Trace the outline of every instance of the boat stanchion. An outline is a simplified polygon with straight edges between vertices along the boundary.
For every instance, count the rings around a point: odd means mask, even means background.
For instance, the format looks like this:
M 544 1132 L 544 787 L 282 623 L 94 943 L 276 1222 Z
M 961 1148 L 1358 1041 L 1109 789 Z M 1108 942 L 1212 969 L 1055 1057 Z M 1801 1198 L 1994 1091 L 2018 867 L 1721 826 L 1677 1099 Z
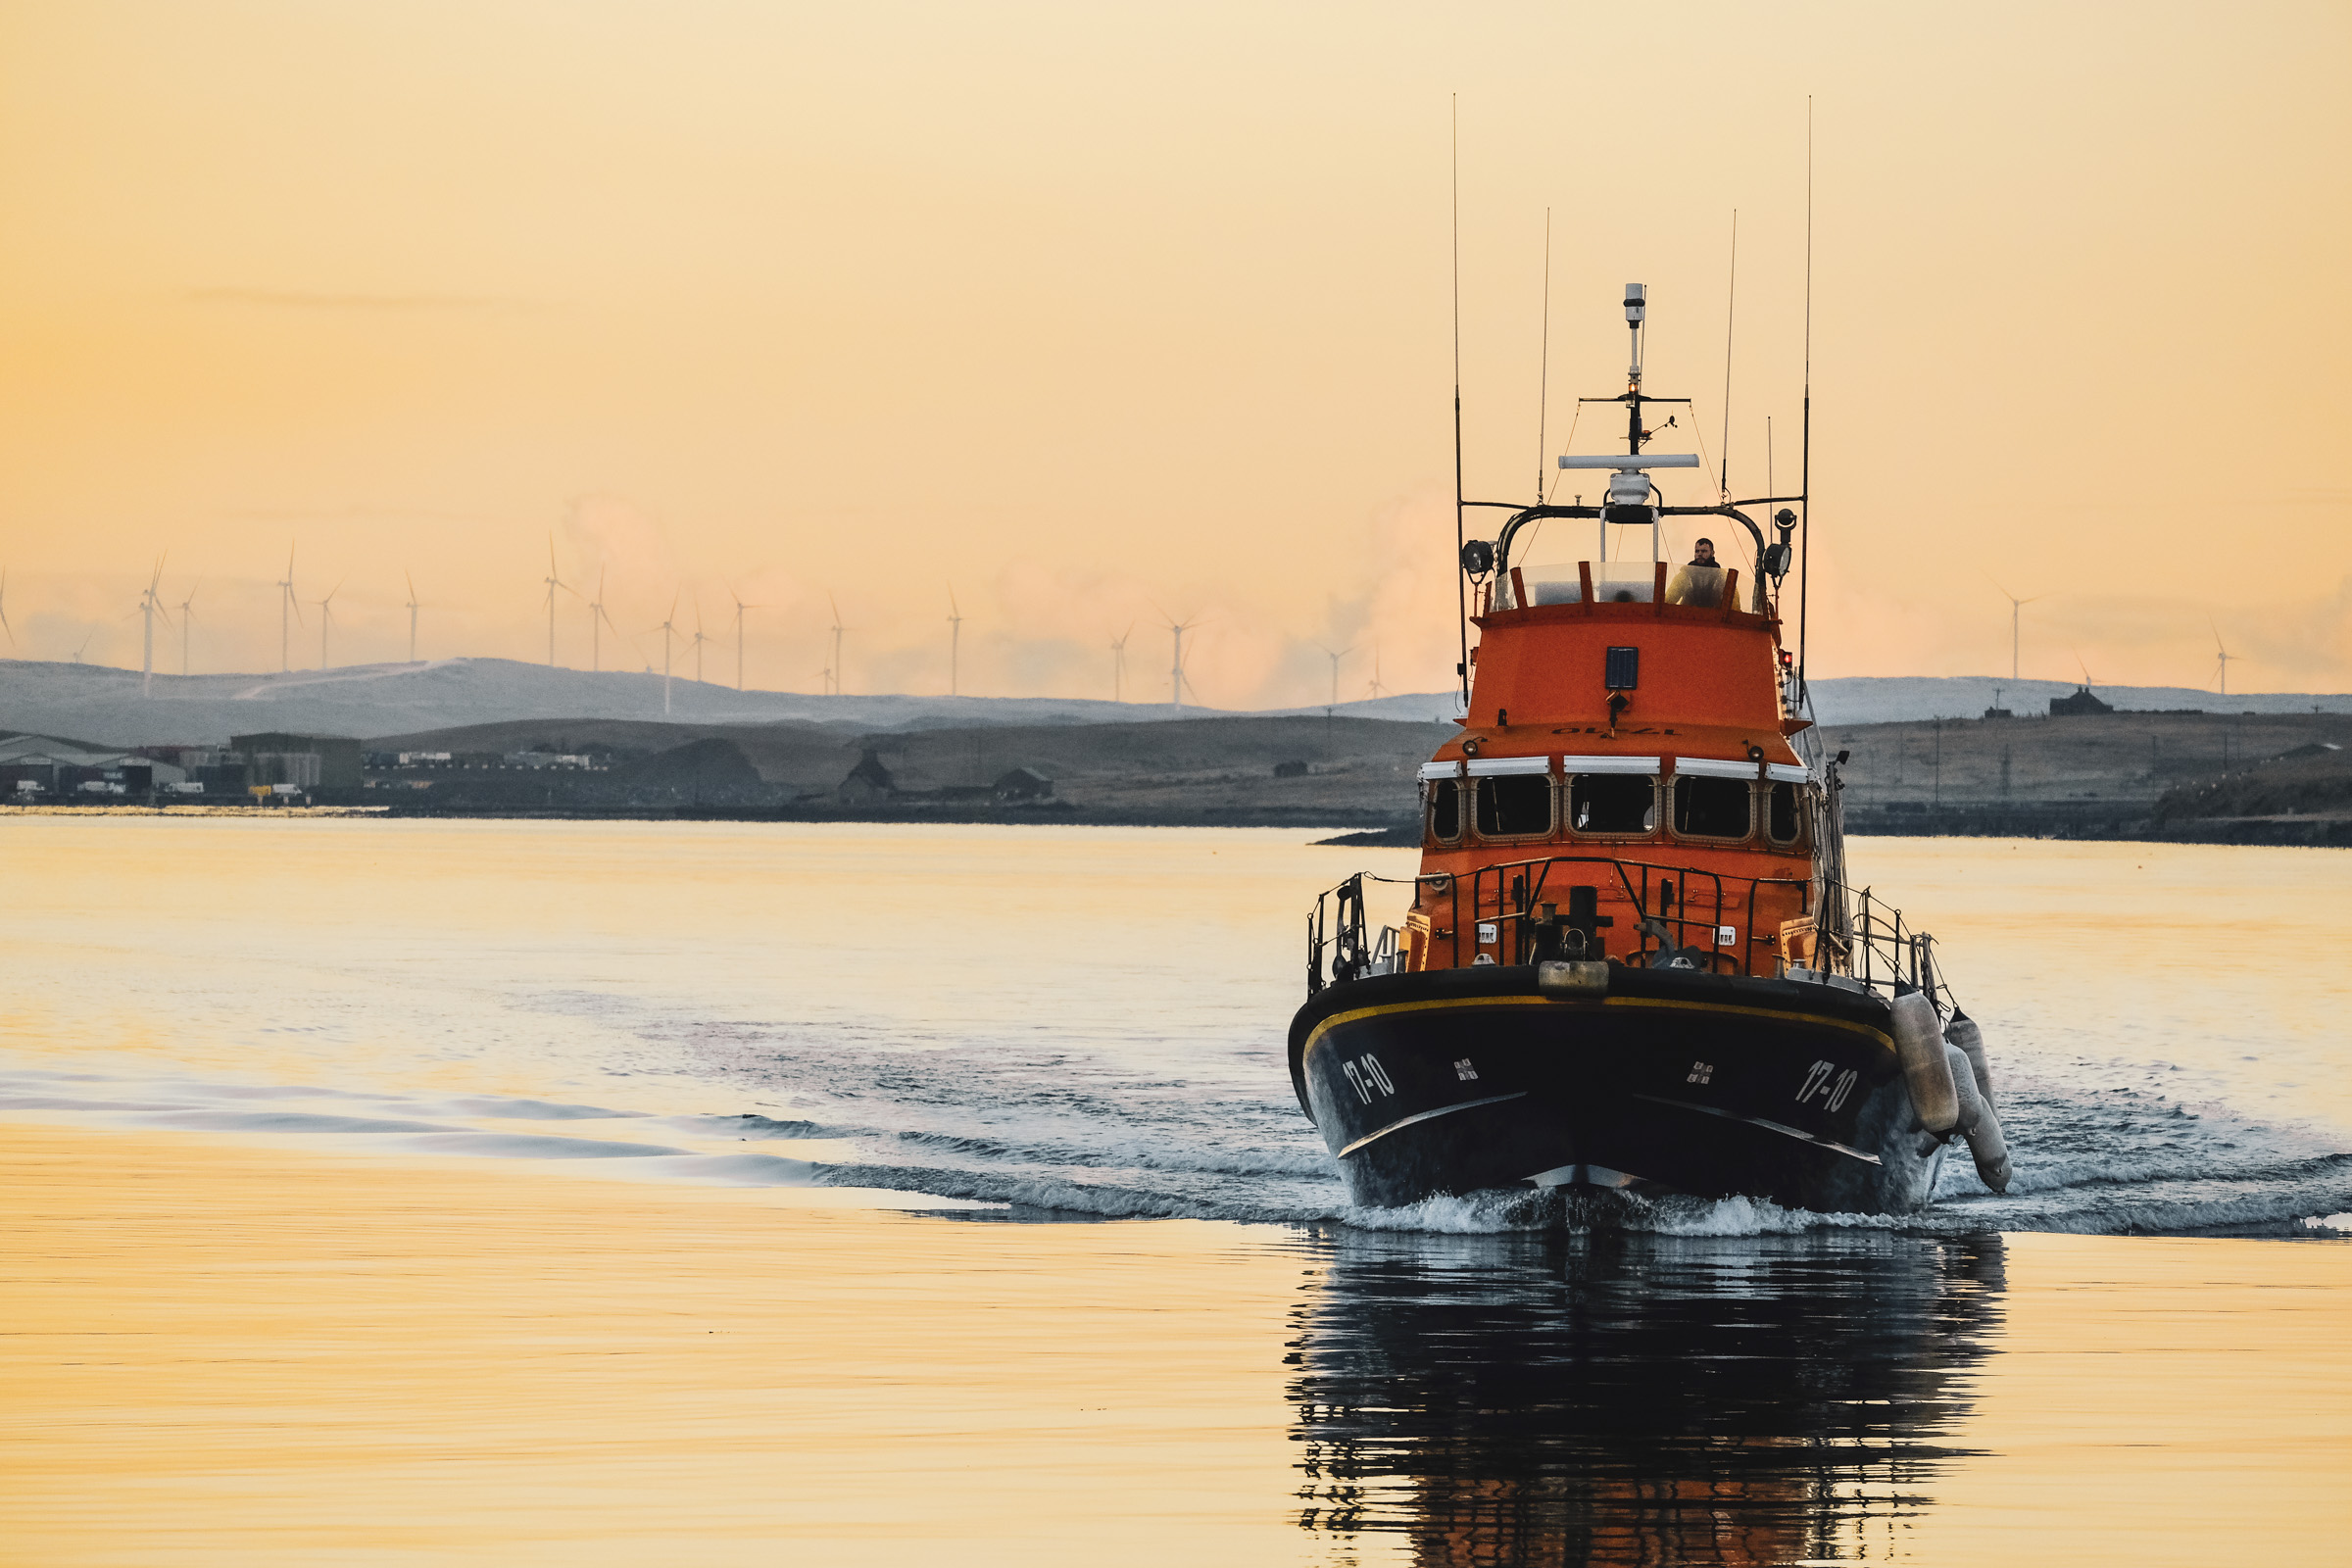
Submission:
M 1891 1005 L 1896 1054 L 1916 1116 L 1926 1132 L 1946 1134 L 1959 1123 L 1960 1103 L 1936 1009 L 1923 990 L 1902 989 Z

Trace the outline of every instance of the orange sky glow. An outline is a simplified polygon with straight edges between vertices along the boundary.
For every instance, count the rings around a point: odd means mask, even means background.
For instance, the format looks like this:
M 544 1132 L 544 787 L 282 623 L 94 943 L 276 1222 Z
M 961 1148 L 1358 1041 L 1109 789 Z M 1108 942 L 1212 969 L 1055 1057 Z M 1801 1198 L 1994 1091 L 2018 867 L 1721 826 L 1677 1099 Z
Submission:
M 1445 687 L 1453 663 L 1447 115 L 1459 93 L 1463 398 L 1470 495 L 1532 499 L 1546 453 L 1608 449 L 1572 399 L 1622 390 L 1621 283 L 1651 285 L 1650 391 L 1690 394 L 1702 450 L 1722 458 L 1728 239 L 1740 215 L 1729 457 L 1736 495 L 1794 486 L 1802 363 L 1806 96 L 1815 111 L 1814 674 L 2006 674 L 2010 591 L 2025 598 L 2025 675 L 2209 687 L 2220 633 L 2233 690 L 2352 690 L 2352 9 L 2342 4 L 1875 6 L 923 5 L 489 3 L 123 5 L 0 3 L 0 545 L 15 658 L 138 664 L 137 597 L 159 556 L 197 671 L 278 667 L 278 577 L 295 550 L 297 666 L 318 662 L 318 601 L 333 589 L 332 662 L 406 658 L 408 572 L 421 601 L 419 654 L 545 659 L 548 539 L 562 576 L 556 657 L 585 667 L 598 583 L 632 664 L 660 662 L 663 617 L 724 639 L 743 599 L 751 685 L 815 691 L 838 599 L 849 691 L 945 691 L 951 586 L 961 608 L 965 692 L 1109 697 L 1110 641 L 1132 628 L 1130 697 L 1164 691 L 1165 614 L 1200 620 L 1188 663 L 1200 702 L 1238 709 L 1320 701 L 1341 647 L 1343 692 Z M 1548 431 L 1538 445 L 1545 208 L 1551 219 Z M 1670 501 L 1711 499 L 1693 476 L 1667 477 Z

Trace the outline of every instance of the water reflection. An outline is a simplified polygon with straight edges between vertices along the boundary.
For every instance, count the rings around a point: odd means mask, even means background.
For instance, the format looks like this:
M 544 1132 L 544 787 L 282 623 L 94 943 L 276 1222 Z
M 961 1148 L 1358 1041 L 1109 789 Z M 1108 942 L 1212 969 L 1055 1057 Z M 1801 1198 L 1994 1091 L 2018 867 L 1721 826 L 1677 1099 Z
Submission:
M 1301 1471 L 1301 1527 L 1341 1548 L 1369 1533 L 1404 1535 L 1417 1564 L 1734 1564 L 1869 1560 L 1892 1554 L 1950 1448 L 1939 1443 L 1965 1412 L 1972 1372 L 2001 1325 L 2002 1257 L 2000 1238 L 1680 1239 L 1603 1233 L 1488 1237 L 1334 1235 L 1324 1244 L 1326 1267 L 1296 1309 L 1290 1391 Z

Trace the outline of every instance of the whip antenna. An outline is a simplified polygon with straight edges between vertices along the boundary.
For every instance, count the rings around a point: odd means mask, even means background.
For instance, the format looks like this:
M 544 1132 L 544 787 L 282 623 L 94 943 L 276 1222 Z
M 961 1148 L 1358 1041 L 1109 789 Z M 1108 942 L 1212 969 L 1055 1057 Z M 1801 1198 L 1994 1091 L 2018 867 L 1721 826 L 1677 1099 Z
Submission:
M 1551 210 L 1547 207 L 1545 212 L 1544 230 L 1542 330 L 1540 360 L 1539 445 L 1539 466 L 1536 502 L 1542 506 L 1544 496 L 1546 451 L 1548 362 L 1548 297 L 1551 221 Z
M 1799 613 L 1798 684 L 1800 695 L 1809 695 L 1806 679 L 1806 660 L 1810 564 L 1809 540 L 1810 356 L 1813 295 L 1813 99 L 1807 95 L 1805 270 L 1802 427 L 1800 447 L 1800 549 L 1802 554 Z
M 1460 658 L 1457 663 L 1457 680 L 1465 710 L 1469 700 L 1466 585 L 1461 565 L 1465 541 L 1461 399 L 1461 355 L 1459 244 L 1458 92 L 1451 99 L 1451 215 L 1454 464 L 1456 484 L 1456 532 L 1457 626 Z
M 1731 425 L 1733 352 L 1736 312 L 1737 240 L 1737 209 L 1732 214 L 1730 273 L 1727 300 L 1726 367 L 1723 416 L 1723 438 L 1719 483 L 1722 498 L 1728 504 L 1730 497 L 1728 478 L 1729 433 Z

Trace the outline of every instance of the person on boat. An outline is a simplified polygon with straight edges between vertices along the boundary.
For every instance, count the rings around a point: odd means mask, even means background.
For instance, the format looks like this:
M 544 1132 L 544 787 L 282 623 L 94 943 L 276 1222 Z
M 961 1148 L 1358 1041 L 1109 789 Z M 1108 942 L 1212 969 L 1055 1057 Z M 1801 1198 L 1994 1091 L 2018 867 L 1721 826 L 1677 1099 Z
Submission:
M 1725 569 L 1717 563 L 1712 540 L 1701 538 L 1695 541 L 1692 559 L 1678 570 L 1668 587 L 1666 598 L 1668 603 L 1709 608 L 1719 604 L 1725 581 Z

